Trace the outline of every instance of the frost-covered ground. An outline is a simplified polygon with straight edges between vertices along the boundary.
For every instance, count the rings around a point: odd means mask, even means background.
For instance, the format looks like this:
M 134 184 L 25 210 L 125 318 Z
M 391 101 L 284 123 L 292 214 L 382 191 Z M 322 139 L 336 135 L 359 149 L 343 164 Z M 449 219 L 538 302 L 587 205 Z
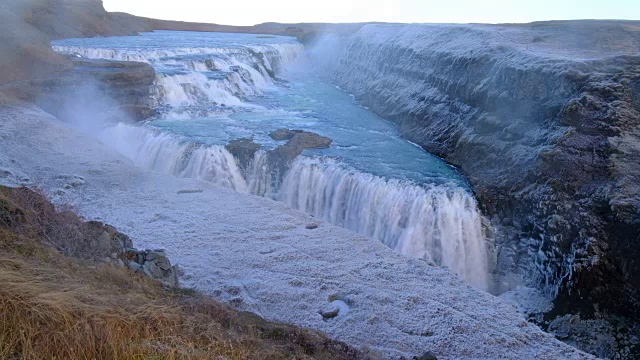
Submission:
M 134 167 L 130 161 L 91 137 L 69 129 L 52 117 L 37 109 L 3 106 L 0 111 L 0 182 L 11 184 L 18 182 L 41 186 L 59 202 L 70 202 L 87 218 L 105 221 L 130 234 L 138 247 L 165 248 L 184 271 L 183 284 L 210 294 L 240 309 L 251 311 L 269 319 L 321 330 L 337 339 L 378 351 L 391 358 L 433 351 L 439 359 L 486 358 L 538 359 L 585 358 L 590 357 L 556 340 L 525 320 L 514 307 L 498 298 L 473 288 L 448 271 L 395 253 L 384 245 L 344 229 L 320 222 L 279 202 L 236 192 L 207 183 L 144 171 Z M 333 306 L 342 307 L 336 319 L 324 320 L 318 311 Z M 309 224 L 317 224 L 319 228 L 307 229 Z

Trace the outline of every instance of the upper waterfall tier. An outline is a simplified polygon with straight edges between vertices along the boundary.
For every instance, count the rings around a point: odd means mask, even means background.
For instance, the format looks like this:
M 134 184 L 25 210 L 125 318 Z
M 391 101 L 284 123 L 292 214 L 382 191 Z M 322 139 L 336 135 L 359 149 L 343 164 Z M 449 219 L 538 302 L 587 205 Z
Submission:
M 151 64 L 157 72 L 154 106 L 164 107 L 171 113 L 185 113 L 189 115 L 206 113 L 227 111 L 231 107 L 252 106 L 244 100 L 247 96 L 258 95 L 271 86 L 284 67 L 294 62 L 303 51 L 303 46 L 291 38 L 277 38 L 277 42 L 270 38 L 262 38 L 254 35 L 236 34 L 238 43 L 251 39 L 251 45 L 241 44 L 216 39 L 216 34 L 182 33 L 160 31 L 146 34 L 144 46 L 140 46 L 138 37 L 91 39 L 73 39 L 54 42 L 54 48 L 57 52 L 94 59 L 107 59 L 144 62 Z

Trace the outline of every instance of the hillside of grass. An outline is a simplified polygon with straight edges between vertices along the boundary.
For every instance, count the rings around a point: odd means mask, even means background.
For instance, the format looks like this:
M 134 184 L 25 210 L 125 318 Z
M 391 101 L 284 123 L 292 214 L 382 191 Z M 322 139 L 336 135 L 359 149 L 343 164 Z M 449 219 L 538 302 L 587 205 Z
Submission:
M 95 249 L 90 226 L 71 211 L 57 211 L 45 196 L 26 188 L 12 188 L 0 186 L 0 310 L 0 359 L 362 359 L 371 358 L 340 342 L 334 341 L 315 331 L 269 322 L 253 314 L 236 311 L 192 290 L 166 288 L 159 282 L 121 267 L 95 260 Z

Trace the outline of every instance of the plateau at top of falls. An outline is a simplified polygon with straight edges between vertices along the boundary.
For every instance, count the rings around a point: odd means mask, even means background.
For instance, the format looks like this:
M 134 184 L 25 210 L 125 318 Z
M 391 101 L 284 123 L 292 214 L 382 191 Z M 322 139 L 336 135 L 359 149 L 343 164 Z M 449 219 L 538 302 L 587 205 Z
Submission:
M 542 58 L 572 60 L 577 61 L 598 59 L 626 55 L 640 55 L 640 21 L 578 20 L 574 21 L 560 21 L 538 22 L 527 24 L 414 24 L 407 25 L 399 24 L 378 24 L 366 25 L 357 32 L 358 36 L 370 42 L 385 41 L 393 41 L 396 45 L 413 49 L 417 51 L 428 49 L 440 51 L 457 51 L 470 54 L 489 51 L 502 52 L 508 49 L 513 49 L 526 54 Z M 392 40 L 387 37 L 388 33 L 393 33 Z

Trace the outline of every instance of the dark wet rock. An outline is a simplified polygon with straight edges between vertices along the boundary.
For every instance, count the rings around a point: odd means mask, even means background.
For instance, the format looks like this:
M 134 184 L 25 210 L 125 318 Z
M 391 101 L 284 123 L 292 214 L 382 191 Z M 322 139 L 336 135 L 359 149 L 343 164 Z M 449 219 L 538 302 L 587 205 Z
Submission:
M 430 352 L 427 352 L 420 356 L 413 357 L 412 360 L 437 360 L 437 358 L 434 354 Z
M 291 161 L 303 153 L 304 149 L 320 149 L 329 148 L 332 142 L 332 140 L 326 137 L 310 132 L 300 130 L 292 132 L 293 136 L 288 140 L 286 144 L 280 146 L 269 153 L 273 156 L 284 161 Z
M 280 70 L 280 59 L 270 59 L 268 62 L 264 53 L 250 49 L 249 48 L 249 52 L 257 61 L 256 65 L 253 66 L 256 70 L 260 71 L 260 69 L 264 69 L 267 73 L 272 79 L 277 80 L 276 72 Z M 268 66 L 267 62 L 268 63 L 273 66 Z
M 329 148 L 332 143 L 332 139 L 310 132 L 303 131 L 294 135 L 285 146 L 297 149 L 322 149 Z
M 583 320 L 579 315 L 564 315 L 553 320 L 548 326 L 547 331 L 553 334 L 557 339 L 575 344 L 586 353 L 597 354 L 604 359 L 636 359 L 640 358 L 640 338 L 636 335 L 640 333 L 639 324 L 620 317 L 616 317 L 608 320 L 600 319 Z
M 272 171 L 280 176 L 284 175 L 295 158 L 301 155 L 305 149 L 320 149 L 329 148 L 332 142 L 332 140 L 326 137 L 310 132 L 298 130 L 287 130 L 289 135 L 294 134 L 285 144 L 280 146 L 268 153 L 270 166 L 272 167 Z M 283 130 L 278 136 L 284 134 Z
M 206 59 L 205 62 L 205 66 L 211 71 L 220 71 L 220 70 L 216 65 L 214 60 L 210 59 Z
M 318 313 L 326 320 L 334 318 L 338 316 L 340 312 L 340 308 L 336 305 L 331 305 L 326 307 L 320 310 L 319 311 Z
M 287 140 L 288 142 L 285 146 L 289 149 L 291 149 L 295 151 L 299 149 L 315 148 L 319 149 L 324 148 L 329 148 L 332 142 L 332 140 L 326 137 L 321 136 L 315 133 L 301 130 L 279 129 L 269 133 L 269 136 L 276 141 L 283 141 Z
M 414 355 L 413 360 L 438 360 L 438 359 L 431 351 L 427 351 L 427 352 L 419 356 L 415 356 Z
M 261 145 L 255 143 L 253 139 L 247 138 L 243 138 L 230 141 L 225 147 L 237 160 L 241 168 L 246 170 L 253 160 L 256 152 L 261 149 Z
M 278 141 L 283 141 L 292 139 L 296 134 L 304 132 L 300 130 L 278 129 L 269 133 L 269 135 L 273 140 Z
M 285 144 L 281 145 L 274 149 L 266 152 L 266 172 L 274 176 L 273 181 L 277 183 L 280 179 L 284 175 L 295 158 L 301 155 L 305 149 L 320 149 L 329 148 L 332 142 L 331 139 L 312 132 L 297 130 L 280 129 L 270 133 L 270 136 L 276 141 L 288 140 Z M 244 138 L 234 140 L 227 144 L 226 148 L 237 160 L 246 175 L 249 173 L 254 162 L 256 153 L 261 149 L 261 145 L 257 144 L 251 139 Z

